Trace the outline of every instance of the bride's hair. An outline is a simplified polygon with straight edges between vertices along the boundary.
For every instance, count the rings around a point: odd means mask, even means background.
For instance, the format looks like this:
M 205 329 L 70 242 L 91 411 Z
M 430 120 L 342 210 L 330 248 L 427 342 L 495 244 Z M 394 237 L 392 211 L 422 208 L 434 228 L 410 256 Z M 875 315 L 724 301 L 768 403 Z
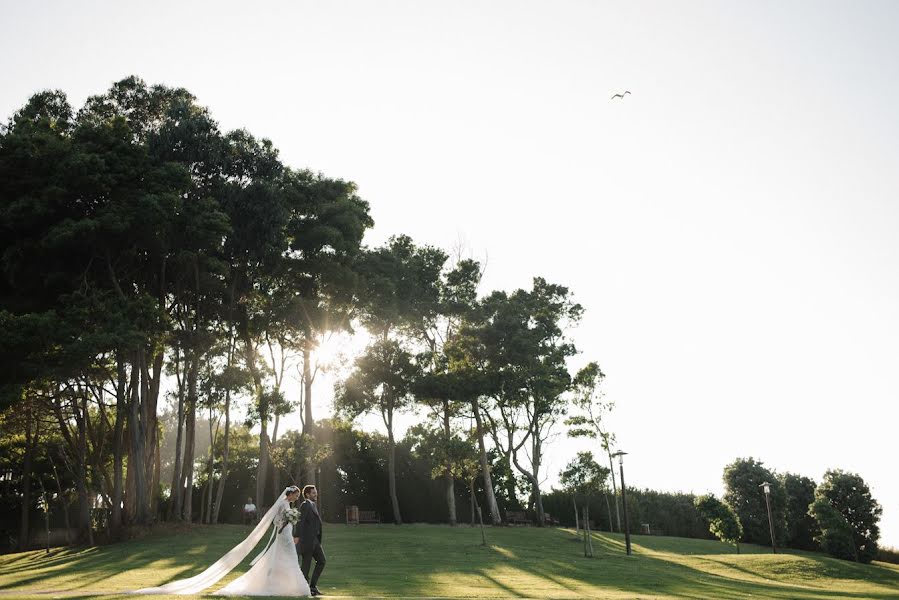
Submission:
M 298 493 L 300 490 L 298 486 L 292 485 L 293 486 L 288 486 L 285 490 L 285 496 L 295 493 Z

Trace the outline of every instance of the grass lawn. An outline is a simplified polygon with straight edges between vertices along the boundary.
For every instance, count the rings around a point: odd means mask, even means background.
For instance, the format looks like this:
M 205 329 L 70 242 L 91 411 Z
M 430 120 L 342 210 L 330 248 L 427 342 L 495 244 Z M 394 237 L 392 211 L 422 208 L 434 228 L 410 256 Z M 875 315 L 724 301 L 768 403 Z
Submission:
M 381 525 L 354 527 L 326 525 L 324 536 L 328 564 L 319 586 L 326 595 L 359 598 L 695 598 L 740 599 L 748 598 L 815 599 L 858 598 L 899 599 L 899 566 L 880 563 L 861 565 L 835 560 L 819 554 L 796 552 L 774 555 L 764 548 L 744 544 L 738 556 L 731 547 L 712 541 L 646 536 L 633 536 L 633 557 L 623 555 L 623 535 L 594 534 L 595 558 L 587 559 L 582 556 L 582 546 L 572 529 L 488 528 L 488 547 L 481 547 L 478 529 L 429 525 Z M 186 527 L 119 544 L 89 549 L 59 549 L 0 556 L 0 598 L 113 597 L 125 598 L 123 591 L 160 584 L 199 573 L 245 536 L 249 528 L 225 525 Z M 207 592 L 217 590 L 246 569 L 248 560 Z

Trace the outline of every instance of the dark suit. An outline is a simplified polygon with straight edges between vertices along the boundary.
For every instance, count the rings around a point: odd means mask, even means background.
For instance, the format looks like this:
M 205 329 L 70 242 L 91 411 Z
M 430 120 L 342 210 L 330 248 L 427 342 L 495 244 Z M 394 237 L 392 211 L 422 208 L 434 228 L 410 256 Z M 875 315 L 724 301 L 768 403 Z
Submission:
M 317 587 L 318 580 L 325 566 L 326 559 L 322 546 L 322 522 L 316 504 L 307 498 L 300 506 L 300 516 L 293 528 L 293 536 L 299 539 L 298 548 L 301 561 L 301 570 L 312 588 Z M 310 580 L 309 571 L 313 557 L 317 561 Z

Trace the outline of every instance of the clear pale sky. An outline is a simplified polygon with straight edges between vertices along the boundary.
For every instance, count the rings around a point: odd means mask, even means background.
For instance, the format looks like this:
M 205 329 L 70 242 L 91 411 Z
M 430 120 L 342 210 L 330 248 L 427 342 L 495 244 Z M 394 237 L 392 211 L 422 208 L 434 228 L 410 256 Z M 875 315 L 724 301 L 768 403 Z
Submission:
M 476 257 L 489 256 L 484 291 L 528 286 L 535 274 L 571 287 L 588 312 L 574 337 L 583 352 L 574 366 L 597 359 L 607 375 L 606 394 L 618 403 L 612 422 L 625 451 L 628 484 L 659 489 L 720 493 L 722 466 L 740 456 L 760 457 L 771 468 L 820 478 L 828 467 L 860 472 L 884 507 L 881 543 L 899 546 L 899 482 L 895 465 L 899 383 L 899 116 L 899 4 L 888 2 L 453 2 L 37 2 L 0 4 L 0 117 L 4 119 L 41 88 L 62 88 L 75 106 L 129 74 L 192 91 L 226 129 L 241 127 L 274 141 L 286 163 L 356 181 L 377 223 L 366 241 L 375 245 L 395 233 L 408 233 L 418 242 L 450 247 L 462 238 Z M 551 450 L 548 484 L 582 444 L 560 438 Z M 329 386 L 322 384 L 322 411 L 328 407 Z M 608 98 L 625 89 L 633 92 L 622 101 Z

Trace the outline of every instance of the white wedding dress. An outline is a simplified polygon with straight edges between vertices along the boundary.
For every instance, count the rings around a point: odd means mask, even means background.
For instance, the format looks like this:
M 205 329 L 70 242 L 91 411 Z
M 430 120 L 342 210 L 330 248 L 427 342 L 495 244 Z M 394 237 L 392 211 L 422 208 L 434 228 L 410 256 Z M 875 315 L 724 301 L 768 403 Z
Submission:
M 265 550 L 252 561 L 250 570 L 215 593 L 216 595 L 235 596 L 311 596 L 310 589 L 300 569 L 296 547 L 293 542 L 291 525 L 286 522 L 285 513 L 290 507 L 283 493 L 276 503 L 263 517 L 248 537 L 203 572 L 191 578 L 174 581 L 162 586 L 135 590 L 133 594 L 165 594 L 182 595 L 197 594 L 219 581 L 239 564 L 263 538 L 270 525 L 274 528 Z M 276 532 L 285 524 L 281 533 Z
M 273 532 L 274 540 L 246 573 L 236 579 L 214 594 L 216 595 L 231 596 L 311 596 L 310 588 L 301 571 L 296 547 L 293 541 L 292 526 L 286 522 L 284 514 L 290 507 L 286 499 L 282 498 L 278 502 L 280 506 L 273 520 L 275 527 Z M 284 525 L 283 529 L 280 533 L 276 531 Z

